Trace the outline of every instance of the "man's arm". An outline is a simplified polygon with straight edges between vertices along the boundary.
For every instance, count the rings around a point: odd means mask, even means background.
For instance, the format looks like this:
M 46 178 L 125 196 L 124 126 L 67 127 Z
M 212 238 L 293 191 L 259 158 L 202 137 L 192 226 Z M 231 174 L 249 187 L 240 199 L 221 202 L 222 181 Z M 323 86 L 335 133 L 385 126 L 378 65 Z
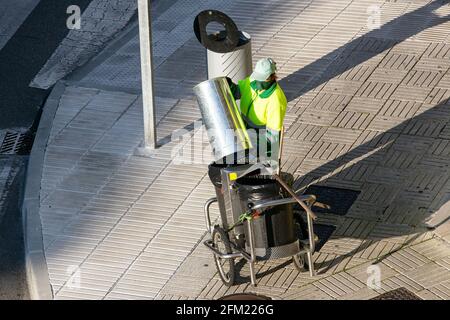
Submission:
M 270 142 L 272 145 L 279 144 L 280 140 L 280 131 L 276 130 L 271 130 L 273 129 L 266 128 L 266 135 L 268 142 Z
M 266 128 L 266 137 L 268 145 L 267 146 L 267 156 L 274 159 L 275 161 L 278 156 L 278 155 L 280 147 L 280 141 L 281 131 L 269 129 L 270 128 Z
M 273 157 L 279 156 L 278 155 L 280 145 L 280 141 L 281 131 L 283 127 L 284 113 L 286 107 L 283 103 L 279 103 L 269 107 L 267 111 L 266 136 L 267 140 L 270 147 L 270 152 L 268 152 L 268 156 Z

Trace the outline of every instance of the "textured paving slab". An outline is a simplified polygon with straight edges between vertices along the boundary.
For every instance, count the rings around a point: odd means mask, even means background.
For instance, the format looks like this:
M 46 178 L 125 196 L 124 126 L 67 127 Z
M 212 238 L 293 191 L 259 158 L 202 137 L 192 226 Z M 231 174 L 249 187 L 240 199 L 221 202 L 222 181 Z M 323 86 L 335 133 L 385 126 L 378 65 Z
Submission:
M 371 299 L 372 300 L 421 300 L 420 298 L 410 291 L 408 289 L 401 287 L 401 288 L 393 290 L 383 294 Z
M 51 284 L 57 299 L 213 299 L 239 292 L 252 292 L 284 299 L 369 299 L 394 289 L 405 288 L 424 299 L 445 299 L 449 297 L 450 247 L 445 240 L 450 230 L 444 228 L 449 190 L 449 103 L 450 94 L 449 57 L 450 24 L 447 18 L 448 6 L 436 1 L 410 1 L 384 2 L 339 0 L 329 1 L 272 1 L 256 6 L 254 1 L 182 1 L 175 3 L 154 21 L 158 138 L 162 144 L 151 158 L 136 157 L 133 152 L 142 140 L 142 101 L 138 93 L 140 80 L 137 36 L 132 36 L 112 55 L 84 74 L 76 84 L 67 87 L 61 99 L 46 153 L 41 196 L 41 215 Z M 312 278 L 306 273 L 298 273 L 288 259 L 257 263 L 259 285 L 255 288 L 249 285 L 249 266 L 241 261 L 238 285 L 228 288 L 221 283 L 211 255 L 201 243 L 206 237 L 202 209 L 205 200 L 215 194 L 205 172 L 210 156 L 193 163 L 181 163 L 176 155 L 198 155 L 192 144 L 204 135 L 203 129 L 192 125 L 200 116 L 191 87 L 206 77 L 204 51 L 190 31 L 192 18 L 198 11 L 212 5 L 233 17 L 241 28 L 252 35 L 253 60 L 269 55 L 277 60 L 281 84 L 289 98 L 283 168 L 295 175 L 297 188 L 305 190 L 310 184 L 358 191 L 359 195 L 345 215 L 319 211 L 318 223 L 334 227 L 331 237 L 313 257 L 318 276 Z M 372 30 L 367 27 L 367 8 L 371 5 L 380 5 L 381 28 Z M 169 141 L 173 131 L 188 127 L 188 135 L 177 141 Z M 372 272 L 379 272 L 379 283 L 369 285 Z M 434 233 L 425 227 L 432 220 L 441 232 Z M 270 18 L 262 14 L 269 7 L 277 9 Z M 210 148 L 205 141 L 201 148 Z

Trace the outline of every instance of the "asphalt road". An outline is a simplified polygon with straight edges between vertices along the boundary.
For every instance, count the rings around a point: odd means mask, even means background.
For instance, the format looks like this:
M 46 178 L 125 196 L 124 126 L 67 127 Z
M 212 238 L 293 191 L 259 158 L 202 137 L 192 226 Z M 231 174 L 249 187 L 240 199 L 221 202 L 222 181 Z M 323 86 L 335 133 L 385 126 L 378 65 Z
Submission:
M 18 127 L 28 128 L 32 124 L 51 89 L 45 90 L 29 87 L 31 82 L 50 58 L 70 31 L 66 25 L 68 16 L 67 8 L 72 5 L 78 5 L 83 13 L 93 0 L 20 0 L 18 5 L 17 0 L 0 0 L 0 130 L 7 128 Z M 177 0 L 153 0 L 153 15 L 157 17 L 169 8 Z M 86 39 L 86 43 L 95 42 L 90 39 Z M 87 44 L 81 42 L 79 49 Z
M 44 90 L 28 87 L 31 81 L 51 56 L 60 43 L 66 36 L 70 30 L 66 27 L 67 9 L 69 5 L 78 5 L 82 12 L 92 0 L 40 0 L 13 35 L 0 51 L 0 129 L 15 127 L 29 127 L 33 122 L 39 109 L 47 97 L 49 90 Z M 6 2 L 17 2 L 17 0 L 1 0 L 0 6 L 7 6 Z M 16 10 L 22 10 L 19 6 Z
M 1 172 L 0 181 L 0 299 L 29 299 L 24 263 L 23 239 L 21 213 L 20 209 L 21 203 L 21 194 L 23 187 L 23 181 L 28 156 L 7 156 L 9 157 L 0 156 L 0 174 Z

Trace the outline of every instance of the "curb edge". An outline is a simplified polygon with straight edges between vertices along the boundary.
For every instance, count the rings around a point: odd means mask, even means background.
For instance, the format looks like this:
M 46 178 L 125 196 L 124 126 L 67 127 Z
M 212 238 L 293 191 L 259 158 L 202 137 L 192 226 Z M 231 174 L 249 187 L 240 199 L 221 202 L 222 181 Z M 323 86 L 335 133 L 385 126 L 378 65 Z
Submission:
M 21 211 L 23 222 L 23 228 L 25 259 L 26 274 L 30 298 L 33 300 L 49 300 L 54 298 L 52 287 L 50 283 L 43 240 L 42 227 L 39 211 L 40 207 L 40 195 L 43 166 L 46 148 L 55 115 L 59 105 L 60 98 L 66 87 L 62 81 L 58 81 L 52 90 L 44 105 L 41 117 L 31 152 L 26 170 L 24 197 Z

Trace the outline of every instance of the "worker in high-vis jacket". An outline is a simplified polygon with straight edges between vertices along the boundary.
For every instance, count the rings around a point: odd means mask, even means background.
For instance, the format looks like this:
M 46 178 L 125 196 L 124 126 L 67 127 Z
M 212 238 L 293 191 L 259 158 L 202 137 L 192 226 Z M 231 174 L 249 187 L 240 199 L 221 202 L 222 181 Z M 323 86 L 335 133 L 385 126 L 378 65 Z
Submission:
M 274 157 L 279 156 L 271 151 L 279 150 L 280 137 L 287 106 L 287 100 L 283 91 L 277 82 L 276 69 L 276 63 L 270 58 L 263 58 L 258 61 L 252 74 L 248 77 L 238 81 L 237 85 L 232 82 L 230 78 L 227 79 L 235 99 L 240 99 L 240 109 L 242 117 L 247 125 L 247 129 L 255 129 L 258 137 L 258 151 L 263 141 L 267 141 L 267 157 Z M 263 156 L 259 153 L 259 157 Z M 265 135 L 261 134 L 264 131 Z

